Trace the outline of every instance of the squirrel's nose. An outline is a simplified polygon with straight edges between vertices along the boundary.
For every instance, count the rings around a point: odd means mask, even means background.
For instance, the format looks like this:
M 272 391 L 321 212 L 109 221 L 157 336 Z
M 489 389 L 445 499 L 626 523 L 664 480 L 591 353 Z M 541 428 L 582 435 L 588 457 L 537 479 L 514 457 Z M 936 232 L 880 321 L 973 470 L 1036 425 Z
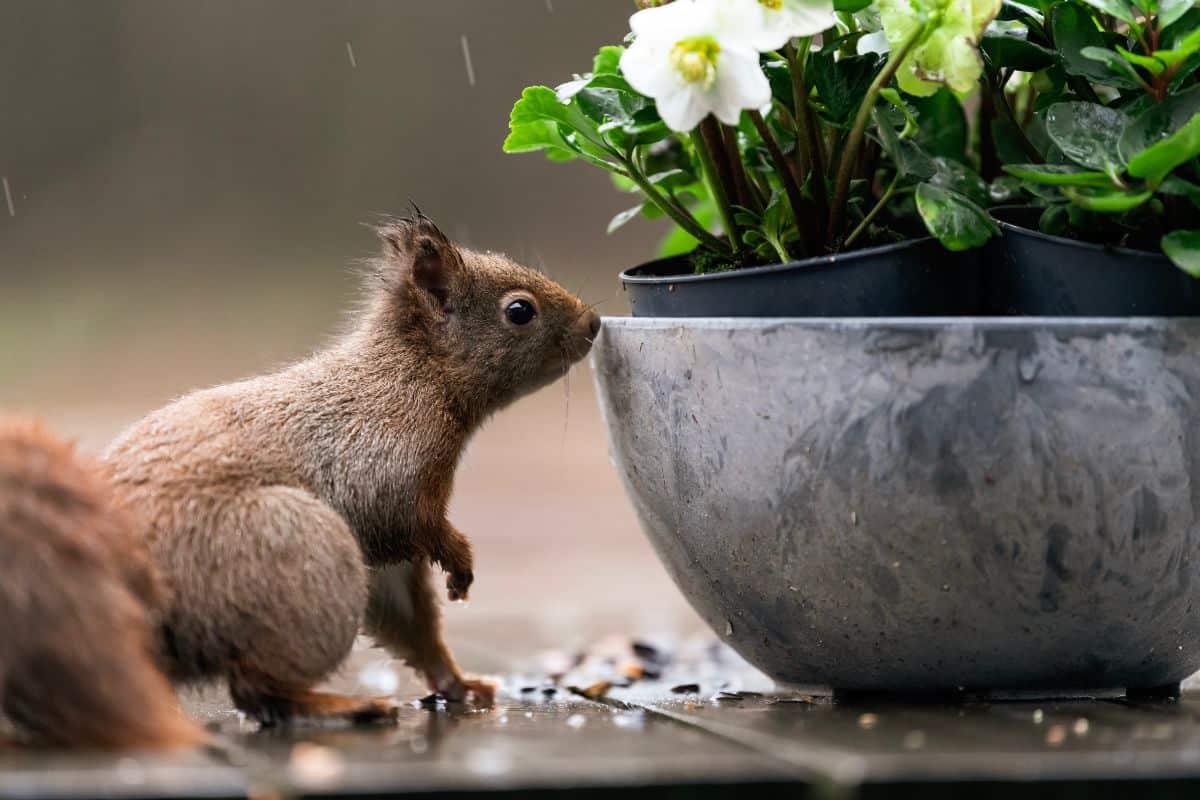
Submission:
M 588 329 L 590 334 L 589 338 L 594 340 L 600 331 L 601 327 L 601 318 L 595 311 L 589 311 L 588 314 L 587 321 Z

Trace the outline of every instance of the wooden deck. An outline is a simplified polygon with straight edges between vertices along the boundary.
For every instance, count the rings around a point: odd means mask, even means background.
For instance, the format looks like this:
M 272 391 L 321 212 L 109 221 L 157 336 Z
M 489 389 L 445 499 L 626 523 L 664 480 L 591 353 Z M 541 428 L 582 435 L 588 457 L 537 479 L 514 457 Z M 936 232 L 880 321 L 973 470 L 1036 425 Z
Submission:
M 585 698 L 566 686 L 622 670 L 629 662 L 610 641 L 600 655 L 588 656 L 554 685 L 545 675 L 530 675 L 527 663 L 507 677 L 498 706 L 487 711 L 406 703 L 396 727 L 361 729 L 303 728 L 259 731 L 232 711 L 220 690 L 187 697 L 187 706 L 212 729 L 219 744 L 210 752 L 172 757 L 133 754 L 117 757 L 10 750 L 0 754 L 0 797 L 43 798 L 144 797 L 363 797 L 524 793 L 542 795 L 617 791 L 704 797 L 741 795 L 840 798 L 869 797 L 1021 797 L 1194 796 L 1200 789 L 1200 694 L 1160 702 L 1116 699 L 920 704 L 874 699 L 834 703 L 827 698 L 771 693 L 767 680 L 718 647 L 701 648 L 703 660 L 665 659 L 659 677 Z M 360 650 L 338 689 L 354 689 L 352 675 L 380 659 L 378 651 Z M 419 698 L 421 688 L 401 673 L 400 698 Z M 671 691 L 696 682 L 700 691 Z

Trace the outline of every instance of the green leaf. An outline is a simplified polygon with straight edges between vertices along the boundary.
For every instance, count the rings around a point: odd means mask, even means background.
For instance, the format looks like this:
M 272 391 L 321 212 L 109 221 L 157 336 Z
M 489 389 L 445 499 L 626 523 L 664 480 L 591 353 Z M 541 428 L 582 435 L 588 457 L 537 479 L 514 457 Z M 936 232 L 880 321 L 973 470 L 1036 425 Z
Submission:
M 1177 230 L 1169 233 L 1162 238 L 1161 243 L 1162 250 L 1175 265 L 1193 277 L 1200 278 L 1200 230 Z
M 618 75 L 620 71 L 620 61 L 625 51 L 625 47 L 617 46 L 602 46 L 594 59 L 593 66 L 593 75 Z
M 1008 175 L 1002 175 L 994 179 L 988 186 L 988 195 L 989 205 L 1000 205 L 1018 202 L 1021 194 L 1022 182 L 1014 176 Z
M 1003 166 L 1005 172 L 1024 180 L 1046 185 L 1061 186 L 1082 186 L 1111 187 L 1113 183 L 1112 179 L 1107 173 L 1084 170 L 1073 165 L 1025 164 L 1007 164 Z
M 1196 29 L 1182 37 L 1168 49 L 1156 50 L 1153 54 L 1155 58 L 1169 67 L 1179 64 L 1200 50 L 1200 26 Z
M 1050 235 L 1066 236 L 1069 231 L 1070 222 L 1068 209 L 1066 205 L 1058 204 L 1048 206 L 1039 217 L 1039 230 Z
M 951 90 L 942 87 L 939 91 L 927 97 L 908 98 L 916 111 L 919 125 L 916 143 L 930 154 L 963 160 L 966 156 L 968 133 L 968 124 L 962 105 Z
M 1162 74 L 1166 68 L 1164 62 L 1156 58 L 1140 55 L 1132 52 L 1121 46 L 1117 46 L 1116 50 L 1126 61 L 1135 66 L 1141 67 L 1156 76 Z
M 575 152 L 568 146 L 559 132 L 557 124 L 544 120 L 535 121 L 513 126 L 502 147 L 505 153 L 523 153 L 549 149 L 562 151 L 569 158 L 575 158 Z
M 930 179 L 937 171 L 937 166 L 932 157 L 910 140 L 901 140 L 895 129 L 882 113 L 881 107 L 874 112 L 875 126 L 883 150 L 890 156 L 898 171 L 903 175 L 920 180 Z
M 552 121 L 572 129 L 599 146 L 605 146 L 596 131 L 596 126 L 577 106 L 560 102 L 554 90 L 544 86 L 535 86 L 525 89 L 520 100 L 515 104 L 510 116 L 510 126 L 514 129 L 523 125 L 541 121 Z
M 1200 185 L 1184 179 L 1176 175 L 1170 175 L 1158 187 L 1157 191 L 1161 194 L 1187 197 L 1195 207 L 1200 208 Z
M 833 53 L 823 50 L 810 55 L 808 72 L 830 119 L 838 125 L 846 124 L 860 106 L 872 81 L 882 65 L 883 57 L 872 54 L 835 59 Z
M 1150 200 L 1153 196 L 1153 192 L 1148 191 L 1138 192 L 1105 190 L 1070 187 L 1064 187 L 1063 192 L 1073 203 L 1082 208 L 1092 211 L 1104 213 L 1124 213 L 1140 206 Z
M 913 111 L 897 89 L 889 87 L 880 90 L 879 96 L 901 114 L 904 120 L 904 127 L 899 134 L 900 139 L 911 138 L 919 133 L 920 128 L 916 117 Z
M 981 246 L 1000 232 L 998 227 L 985 211 L 963 195 L 923 182 L 917 188 L 915 196 L 918 211 L 930 234 L 937 238 L 947 250 L 962 251 Z
M 1168 86 L 1168 92 L 1177 92 L 1191 77 L 1200 67 L 1200 52 L 1191 54 L 1180 66 Z
M 773 99 L 784 106 L 790 112 L 794 114 L 795 109 L 792 78 L 789 66 L 784 60 L 770 60 L 763 63 L 763 69 L 771 86 Z
M 1185 12 L 1180 18 L 1173 23 L 1169 30 L 1162 31 L 1160 38 L 1160 46 L 1167 48 L 1174 48 L 1179 46 L 1180 42 L 1200 29 L 1200 5 L 1189 2 L 1190 9 Z
M 1194 0 L 1160 0 L 1158 11 L 1158 22 L 1159 30 L 1163 31 L 1178 21 L 1194 7 Z
M 1047 109 L 1044 120 L 1047 133 L 1051 139 L 1068 158 L 1080 165 L 1115 174 L 1124 166 L 1119 147 L 1121 134 L 1130 120 L 1122 112 L 1094 103 L 1078 101 L 1056 103 Z
M 615 90 L 609 89 L 596 89 L 586 88 L 575 94 L 574 99 L 578 106 L 588 118 L 598 125 L 613 120 L 624 123 L 632 119 L 621 102 L 619 94 Z
M 1103 47 L 1090 46 L 1082 49 L 1081 53 L 1084 57 L 1103 64 L 1107 69 L 1107 76 L 1099 79 L 1103 83 L 1122 88 L 1134 88 L 1142 86 L 1144 82 L 1133 66 L 1116 52 Z
M 1129 161 L 1128 170 L 1131 175 L 1144 179 L 1152 185 L 1157 185 L 1175 168 L 1200 154 L 1200 114 L 1196 114 L 1188 123 L 1171 135 L 1137 154 Z
M 1024 22 L 1031 27 L 1040 27 L 1044 22 L 1044 15 L 1042 11 L 1030 5 L 1024 4 L 1015 0 L 1003 0 L 1002 8 L 996 17 L 1001 20 L 1018 20 Z
M 1059 2 L 1053 6 L 1050 13 L 1051 29 L 1054 45 L 1063 67 L 1068 74 L 1112 85 L 1118 88 L 1136 88 L 1136 83 L 1121 76 L 1113 76 L 1104 64 L 1084 56 L 1082 51 L 1088 47 L 1105 48 L 1109 43 L 1086 11 L 1068 2 Z
M 871 5 L 872 0 L 834 0 L 834 9 L 839 12 L 847 13 L 851 14 L 856 13 L 866 8 Z
M 1131 4 L 1123 0 L 1083 0 L 1089 5 L 1099 10 L 1108 15 L 1127 23 L 1136 24 L 1136 18 Z
M 1196 86 L 1167 97 L 1163 102 L 1152 105 L 1138 115 L 1126 127 L 1121 136 L 1120 149 L 1123 159 L 1128 163 L 1136 155 L 1167 138 L 1187 124 L 1196 114 L 1200 114 L 1200 86 Z
M 964 196 L 980 205 L 986 205 L 989 200 L 987 184 L 983 180 L 975 171 L 956 160 L 943 157 L 935 157 L 934 161 L 937 171 L 929 181 L 929 183 L 940 188 L 947 189 Z
M 1000 35 L 990 34 L 984 36 L 981 46 L 991 65 L 996 68 L 1007 68 L 1027 72 L 1038 72 L 1056 63 L 1057 59 L 1054 51 L 1029 41 L 1024 37 L 1008 34 Z
M 642 215 L 645 207 L 645 203 L 637 205 L 619 213 L 613 217 L 608 226 L 607 231 L 610 235 L 634 219 Z

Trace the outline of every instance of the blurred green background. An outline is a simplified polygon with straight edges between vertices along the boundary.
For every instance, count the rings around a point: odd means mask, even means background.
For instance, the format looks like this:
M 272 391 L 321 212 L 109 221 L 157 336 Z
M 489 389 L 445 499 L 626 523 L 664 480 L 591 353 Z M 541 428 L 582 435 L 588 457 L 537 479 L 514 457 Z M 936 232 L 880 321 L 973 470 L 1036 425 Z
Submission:
M 630 0 L 5 0 L 0 5 L 0 176 L 8 180 L 14 214 L 0 195 L 0 407 L 33 410 L 96 450 L 123 426 L 181 392 L 262 371 L 310 352 L 332 335 L 356 294 L 353 264 L 377 250 L 367 223 L 384 213 L 403 213 L 410 198 L 465 244 L 501 251 L 539 267 L 608 314 L 624 313 L 616 272 L 650 257 L 662 229 L 643 220 L 609 238 L 604 231 L 610 215 L 631 204 L 596 169 L 501 153 L 509 109 L 525 85 L 558 83 L 587 68 L 598 46 L 622 41 L 633 4 Z M 611 615 L 615 625 L 667 626 L 691 619 L 639 533 L 609 463 L 587 366 L 504 414 L 477 439 L 462 467 L 452 517 L 475 539 L 479 552 L 474 607 L 452 615 L 451 625 L 523 616 L 536 607 L 555 637 L 572 628 L 579 613 Z M 472 86 L 462 48 L 466 36 L 474 73 Z

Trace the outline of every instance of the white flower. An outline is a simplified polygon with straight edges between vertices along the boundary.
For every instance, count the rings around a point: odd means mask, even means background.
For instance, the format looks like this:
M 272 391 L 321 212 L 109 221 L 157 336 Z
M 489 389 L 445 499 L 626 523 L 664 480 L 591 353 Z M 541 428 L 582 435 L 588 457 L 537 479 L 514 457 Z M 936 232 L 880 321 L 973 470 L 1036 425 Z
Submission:
M 621 69 L 626 79 L 635 90 L 654 99 L 661 117 L 671 130 L 690 132 L 710 113 L 726 124 L 736 125 L 743 110 L 762 107 L 771 101 L 771 88 L 759 62 L 759 54 L 751 43 L 757 27 L 754 19 L 730 11 L 737 9 L 729 0 L 677 0 L 669 5 L 643 10 L 633 15 L 630 24 L 636 38 L 621 59 Z
M 794 37 L 813 36 L 835 25 L 836 20 L 832 0 L 738 0 L 737 4 L 746 8 L 741 13 L 749 16 L 759 24 L 747 26 L 746 33 L 751 36 L 751 44 L 762 53 L 779 49 Z

